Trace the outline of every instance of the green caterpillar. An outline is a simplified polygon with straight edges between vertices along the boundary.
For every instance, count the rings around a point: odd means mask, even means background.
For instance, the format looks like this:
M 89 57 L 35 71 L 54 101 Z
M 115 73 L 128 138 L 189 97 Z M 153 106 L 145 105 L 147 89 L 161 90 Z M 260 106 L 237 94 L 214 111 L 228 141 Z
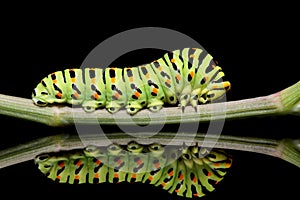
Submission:
M 134 141 L 124 145 L 112 144 L 106 147 L 88 146 L 84 149 L 80 149 L 69 151 L 52 153 L 39 155 L 35 158 L 35 162 L 38 166 L 39 170 L 49 178 L 60 183 L 78 184 L 85 183 L 89 183 L 94 184 L 106 182 L 112 183 L 127 182 L 137 182 L 148 183 L 162 188 L 170 193 L 175 193 L 180 196 L 191 198 L 204 196 L 215 189 L 215 185 L 222 180 L 232 162 L 231 156 L 221 149 L 214 149 L 210 151 L 197 145 L 189 146 L 184 145 L 180 146 L 165 146 L 155 143 L 147 145 L 142 145 Z
M 96 68 L 74 69 L 68 69 L 51 73 L 40 82 L 33 91 L 32 96 L 33 102 L 39 106 L 45 106 L 52 103 L 67 103 L 75 105 L 82 105 L 85 111 L 91 112 L 100 107 L 105 107 L 109 112 L 114 113 L 125 107 L 128 113 L 133 115 L 143 108 L 147 106 L 151 111 L 156 112 L 162 108 L 164 104 L 179 105 L 183 112 L 185 107 L 189 104 L 196 110 L 197 105 L 215 100 L 222 97 L 231 86 L 229 81 L 223 81 L 224 74 L 221 68 L 215 64 L 211 55 L 199 48 L 185 48 L 167 53 L 161 58 L 150 63 L 134 67 L 117 68 L 113 67 L 109 67 L 105 69 Z

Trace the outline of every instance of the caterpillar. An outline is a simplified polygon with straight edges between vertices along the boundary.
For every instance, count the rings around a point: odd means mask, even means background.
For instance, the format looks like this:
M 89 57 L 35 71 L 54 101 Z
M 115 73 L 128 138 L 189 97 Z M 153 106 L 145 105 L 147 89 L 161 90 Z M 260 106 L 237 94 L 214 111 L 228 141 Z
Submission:
M 215 190 L 215 185 L 222 180 L 230 167 L 232 163 L 231 155 L 220 149 L 213 149 L 211 150 L 195 145 L 188 146 L 184 144 L 180 146 L 166 146 L 156 143 L 145 145 L 140 144 L 135 141 L 131 141 L 126 145 L 120 145 L 113 143 L 107 146 L 100 147 L 92 145 L 87 146 L 83 149 L 75 149 L 70 151 L 45 153 L 37 156 L 34 161 L 40 171 L 49 178 L 59 183 L 80 184 L 84 183 L 95 184 L 107 182 L 112 183 L 128 182 L 131 183 L 136 182 L 147 183 L 161 188 L 168 191 L 171 195 L 175 193 L 179 196 L 190 198 L 197 197 L 201 197 Z
M 184 48 L 165 53 L 163 57 L 150 63 L 134 67 L 126 67 L 122 68 L 110 67 L 104 69 L 98 68 L 88 68 L 80 69 L 72 68 L 54 72 L 43 78 L 34 89 L 32 93 L 32 99 L 34 103 L 39 106 L 45 106 L 52 103 L 66 103 L 74 105 L 81 105 L 86 112 L 92 112 L 98 108 L 105 107 L 110 113 L 114 113 L 125 107 L 128 114 L 133 115 L 143 108 L 147 108 L 153 112 L 157 112 L 166 104 L 173 105 L 177 105 L 184 111 L 185 107 L 190 104 L 196 110 L 197 105 L 211 102 L 222 97 L 230 89 L 231 85 L 229 81 L 223 81 L 222 79 L 225 75 L 221 67 L 216 65 L 212 56 L 202 49 L 198 48 Z

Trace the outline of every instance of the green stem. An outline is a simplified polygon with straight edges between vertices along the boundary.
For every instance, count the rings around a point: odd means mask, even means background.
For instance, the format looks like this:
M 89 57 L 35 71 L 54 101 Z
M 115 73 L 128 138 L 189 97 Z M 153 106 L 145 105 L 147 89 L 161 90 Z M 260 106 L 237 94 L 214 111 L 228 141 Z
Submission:
M 38 155 L 42 153 L 83 148 L 89 145 L 106 146 L 112 143 L 125 144 L 133 140 L 134 140 L 142 144 L 148 144 L 156 142 L 165 145 L 182 145 L 184 143 L 188 145 L 197 143 L 204 147 L 227 149 L 252 152 L 259 153 L 279 158 L 297 166 L 300 167 L 300 140 L 296 140 L 286 139 L 278 140 L 258 138 L 244 137 L 221 135 L 220 136 L 214 135 L 183 133 L 176 133 L 178 134 L 161 132 L 154 135 L 151 133 L 133 133 L 129 134 L 119 133 L 113 133 L 105 135 L 104 134 L 100 135 L 99 134 L 82 136 L 59 135 L 42 138 L 14 147 L 13 147 L 0 151 L 0 168 L 2 168 L 34 159 Z
M 246 117 L 287 114 L 300 114 L 300 81 L 293 85 L 277 93 L 266 96 L 241 100 L 201 105 L 197 107 L 198 112 L 195 112 L 190 106 L 186 107 L 184 114 L 178 107 L 166 107 L 157 113 L 150 112 L 147 108 L 133 116 L 129 116 L 124 109 L 115 114 L 110 114 L 104 109 L 100 109 L 92 113 L 87 113 L 81 108 L 74 108 L 61 105 L 61 106 L 38 107 L 34 105 L 30 99 L 24 99 L 16 97 L 4 95 L 0 95 L 0 114 L 33 121 L 51 126 L 62 126 L 75 124 L 100 124 L 113 125 L 117 124 L 128 125 L 146 125 L 150 123 L 153 124 L 167 124 L 191 122 L 205 122 L 220 119 L 238 119 Z

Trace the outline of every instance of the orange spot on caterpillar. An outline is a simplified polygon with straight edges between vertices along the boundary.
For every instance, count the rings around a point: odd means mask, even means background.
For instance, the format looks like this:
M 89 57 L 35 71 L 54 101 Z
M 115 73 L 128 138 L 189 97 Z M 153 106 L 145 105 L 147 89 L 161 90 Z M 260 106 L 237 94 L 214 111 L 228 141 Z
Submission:
M 76 92 L 72 95 L 77 99 L 79 98 L 79 94 Z
M 99 178 L 99 174 L 97 173 L 95 173 L 94 176 L 94 178 Z
M 189 73 L 192 78 L 193 78 L 195 74 L 194 71 L 192 71 Z
M 164 187 L 166 184 L 167 183 L 163 182 L 160 184 Z
M 59 98 L 62 98 L 62 93 L 59 92 L 55 95 Z
M 160 71 L 162 71 L 162 66 L 159 66 L 157 69 Z
M 91 83 L 94 84 L 96 83 L 96 79 L 95 78 L 91 78 Z
M 207 176 L 209 177 L 213 174 L 211 172 L 208 172 Z
M 80 159 L 76 164 L 77 167 L 80 167 L 82 163 L 82 161 Z
M 230 86 L 231 85 L 227 82 L 223 82 L 223 85 L 225 88 Z
M 167 79 L 166 82 L 168 85 L 171 85 L 171 80 L 169 79 Z
M 172 63 L 175 63 L 176 61 L 173 57 L 171 60 Z
M 63 168 L 65 165 L 64 161 L 63 163 L 62 161 L 59 165 L 60 168 Z
M 157 169 L 160 167 L 160 163 L 155 163 L 154 165 L 156 170 Z
M 94 93 L 93 97 L 96 99 L 100 98 L 98 97 L 100 96 L 96 93 Z
M 118 173 L 114 173 L 114 178 L 119 178 L 119 177 Z
M 144 76 L 148 79 L 150 78 L 150 74 L 148 73 Z
M 76 78 L 71 78 L 71 82 L 74 83 L 76 82 Z
M 79 180 L 80 178 L 80 176 L 79 175 L 75 175 L 74 179 Z
M 122 162 L 121 159 L 119 159 L 116 161 L 119 166 Z
M 95 163 L 98 165 L 101 163 L 101 160 L 97 159 Z
M 179 180 L 183 180 L 184 179 L 184 175 L 182 173 L 179 178 Z
M 133 82 L 133 80 L 134 82 L 133 77 L 129 77 L 129 82 Z
M 148 179 L 148 180 L 152 181 L 153 180 L 153 176 L 149 176 Z
M 181 76 L 182 75 L 178 74 L 177 73 L 176 78 L 178 81 L 181 80 Z
M 220 163 L 214 163 L 215 168 L 216 167 L 219 167 L 220 165 Z
M 227 168 L 231 167 L 231 163 L 226 163 L 225 166 Z
M 116 78 L 111 78 L 111 82 L 114 83 L 116 82 Z
M 196 176 L 195 176 L 192 181 L 195 183 L 197 183 L 197 179 Z
M 115 93 L 114 95 L 116 99 L 119 99 L 120 98 L 120 94 L 119 93 Z
M 139 98 L 141 94 L 140 93 L 136 91 L 134 94 L 137 98 Z
M 61 176 L 57 175 L 56 178 L 57 179 L 61 179 Z
M 53 79 L 55 80 L 52 80 L 52 83 L 57 83 L 57 79 Z
M 174 172 L 173 169 L 172 171 L 167 174 L 171 177 L 172 175 L 173 177 Z
M 137 174 L 133 173 L 131 177 L 134 178 L 138 177 L 137 176 Z
M 199 196 L 199 194 L 198 193 L 194 193 L 193 196 Z
M 140 159 L 136 162 L 138 166 L 139 165 L 140 165 L 144 162 Z
M 158 89 L 157 88 L 153 88 L 152 91 L 153 93 L 158 94 Z
M 196 56 L 194 54 L 190 54 L 189 56 L 190 58 L 194 58 Z

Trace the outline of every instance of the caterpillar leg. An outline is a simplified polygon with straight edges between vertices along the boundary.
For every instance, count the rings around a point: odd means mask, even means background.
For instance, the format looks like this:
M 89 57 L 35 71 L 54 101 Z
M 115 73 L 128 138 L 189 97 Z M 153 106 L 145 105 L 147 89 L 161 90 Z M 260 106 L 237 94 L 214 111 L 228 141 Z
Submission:
M 183 95 L 180 97 L 180 101 L 179 106 L 181 109 L 183 113 L 186 106 L 187 106 L 190 101 L 190 97 L 192 97 L 188 94 L 184 94 L 186 95 Z
M 111 113 L 115 113 L 119 111 L 122 107 L 122 105 L 115 101 L 110 101 L 112 102 L 109 102 L 106 106 L 107 111 Z
M 201 91 L 201 90 L 202 89 L 198 88 L 194 90 L 193 90 L 191 94 L 190 101 L 191 106 L 195 109 L 196 112 L 197 110 L 197 105 L 199 104 L 198 101 L 199 103 L 199 98 Z
M 131 114 L 129 115 L 133 115 L 135 114 L 144 107 L 138 102 L 136 101 L 131 101 L 130 103 L 129 101 L 126 107 L 127 113 Z
M 147 107 L 148 107 L 150 111 L 155 112 L 157 112 L 162 109 L 162 108 L 164 104 L 164 102 L 160 100 L 156 99 L 151 99 L 148 103 Z
M 92 112 L 96 110 L 97 108 L 102 107 L 103 107 L 104 103 L 93 101 L 95 100 L 91 100 L 89 101 L 84 101 L 82 104 L 83 109 L 87 112 Z

